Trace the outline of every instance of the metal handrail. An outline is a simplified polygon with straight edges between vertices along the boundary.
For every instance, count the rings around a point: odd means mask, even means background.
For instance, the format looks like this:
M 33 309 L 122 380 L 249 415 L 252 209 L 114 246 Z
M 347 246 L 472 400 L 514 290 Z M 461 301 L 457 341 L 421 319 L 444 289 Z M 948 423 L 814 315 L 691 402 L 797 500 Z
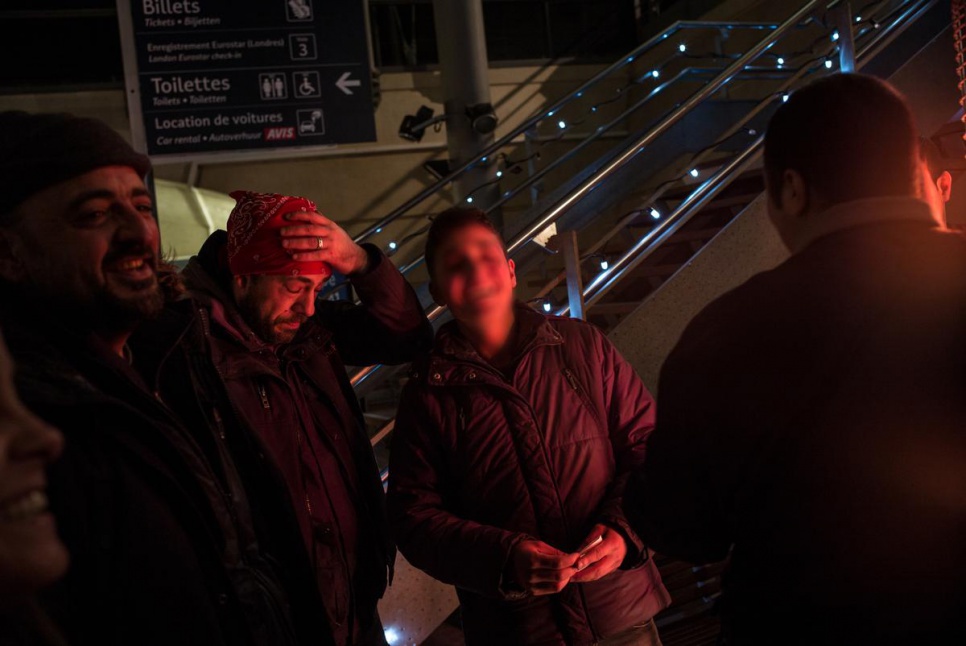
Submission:
M 544 216 L 531 225 L 508 246 L 508 254 L 513 255 L 520 247 L 557 220 L 577 202 L 613 175 L 654 141 L 682 119 L 699 103 L 718 91 L 746 66 L 752 60 L 774 45 L 779 38 L 809 15 L 825 4 L 819 0 L 810 0 L 784 23 L 774 30 L 770 34 L 733 63 L 714 79 L 690 97 L 656 126 L 650 130 L 603 168 L 582 182 L 578 188 L 559 200 L 545 212 Z
M 558 219 L 581 198 L 599 186 L 637 155 L 647 146 L 676 124 L 699 103 L 718 91 L 743 69 L 750 62 L 772 47 L 782 36 L 817 10 L 826 6 L 824 0 L 811 0 L 773 30 L 767 36 L 669 114 L 656 126 L 651 129 L 604 167 L 582 182 L 576 190 L 550 207 L 537 222 L 516 236 L 507 246 L 507 254 L 511 257 L 536 235 Z M 378 364 L 364 368 L 351 375 L 350 382 L 355 387 L 363 383 L 382 367 Z M 446 310 L 442 306 L 434 305 L 426 313 L 428 320 L 435 321 Z M 629 55 L 607 69 L 614 70 L 632 61 L 634 57 Z M 664 36 L 652 38 L 646 44 L 664 40 Z M 546 114 L 555 112 L 560 100 Z M 372 230 L 383 227 L 373 224 Z M 598 74 L 593 81 L 603 78 Z
M 703 183 L 694 191 L 666 218 L 657 226 L 643 236 L 605 271 L 598 275 L 585 287 L 584 294 L 585 303 L 588 308 L 598 301 L 619 281 L 642 262 L 662 243 L 689 221 L 692 216 L 720 192 L 736 177 L 755 161 L 760 154 L 764 136 L 759 136 L 750 146 L 723 166 L 717 173 Z M 566 314 L 570 307 L 564 307 L 560 314 Z
M 754 143 L 723 167 L 691 194 L 658 226 L 647 233 L 624 254 L 585 286 L 583 293 L 585 305 L 589 307 L 598 301 L 628 274 L 632 271 L 682 226 L 706 203 L 727 186 L 730 181 L 755 161 L 760 154 L 764 137 L 759 137 Z M 886 46 L 939 1 L 937 0 L 919 0 L 908 7 L 896 18 L 878 31 L 874 37 L 856 52 L 857 69 L 863 67 L 868 60 Z M 563 315 L 569 311 L 569 306 L 565 306 L 556 313 Z
M 748 123 L 774 102 L 776 96 L 789 90 L 795 83 L 813 69 L 802 67 L 786 78 L 785 82 L 770 96 L 760 102 L 729 128 L 720 136 L 717 142 L 725 142 L 742 130 L 746 128 Z M 592 245 L 585 249 L 582 254 L 585 259 L 593 256 L 638 216 L 639 211 L 635 211 L 620 219 L 614 226 L 601 236 L 595 239 Z M 663 196 L 672 186 L 672 182 L 666 181 L 645 198 L 640 200 L 640 204 L 653 204 Z M 697 167 L 704 161 L 714 155 L 716 147 L 712 145 L 688 160 L 688 166 L 693 168 Z M 754 131 L 748 134 L 755 135 Z
M 618 261 L 588 284 L 585 289 L 586 304 L 595 303 L 615 284 L 649 255 L 654 247 L 672 233 L 671 227 L 683 225 L 683 221 L 726 186 L 730 180 L 755 160 L 762 144 L 759 139 L 707 180 L 667 217 L 661 227 L 656 227 Z M 901 14 L 880 29 L 877 24 L 873 39 L 856 51 L 857 67 L 865 66 L 867 58 L 873 57 L 939 0 L 921 0 L 906 8 Z M 770 39 L 764 39 L 750 52 L 737 61 L 710 83 L 720 90 L 722 76 L 727 83 L 751 56 L 757 56 L 773 45 L 781 35 L 822 3 L 812 1 L 773 31 Z M 370 366 L 353 376 L 352 383 L 357 386 L 380 367 Z M 616 169 L 613 162 L 585 182 L 596 186 L 601 183 L 593 179 L 599 175 L 611 175 Z M 558 216 L 576 202 L 567 198 L 555 205 L 554 210 Z M 436 320 L 446 309 L 436 304 L 426 312 L 429 320 Z M 639 143 L 616 159 L 626 161 L 641 151 Z M 524 245 L 526 234 L 521 234 L 511 244 L 514 252 Z M 543 217 L 544 227 L 530 227 L 529 232 L 541 231 L 554 220 Z M 387 423 L 377 435 L 378 440 L 384 438 L 392 428 Z M 690 109 L 700 100 L 686 102 Z M 618 69 L 619 65 L 613 65 L 608 70 Z M 706 99 L 711 93 L 701 92 Z M 604 73 L 591 80 L 596 82 Z M 832 1 L 826 8 L 838 4 Z M 649 142 L 655 139 L 644 136 Z
M 517 126 L 478 154 L 408 200 L 381 219 L 353 237 L 356 242 L 362 242 L 382 230 L 414 207 L 435 195 L 452 183 L 465 172 L 476 165 L 482 163 L 544 120 L 550 118 L 571 102 L 581 97 L 593 86 L 632 63 L 649 50 L 662 43 L 675 33 L 685 29 L 749 29 L 754 30 L 777 29 L 778 25 L 771 22 L 727 21 L 720 22 L 706 21 L 677 21 L 665 30 L 651 38 L 553 103 L 549 108 L 544 108 Z
M 938 0 L 920 0 L 917 4 L 913 4 L 904 11 L 889 24 L 880 28 L 877 33 L 881 35 L 856 51 L 857 69 L 861 69 L 869 59 L 873 58 L 880 51 L 889 44 L 927 11 L 937 4 Z
M 583 260 L 591 258 L 638 216 L 639 211 L 635 211 L 622 218 L 607 232 L 594 240 L 593 244 L 583 250 Z M 718 142 L 726 141 L 736 134 L 773 102 L 774 97 L 768 97 L 748 112 L 719 138 Z M 905 25 L 915 21 L 923 12 L 935 4 L 935 0 L 919 10 L 914 6 L 907 10 L 884 30 L 879 33 L 886 34 L 900 24 Z M 813 70 L 802 67 L 795 71 L 790 77 L 786 73 L 776 78 L 786 79 L 776 93 L 783 93 L 808 72 Z M 640 200 L 641 204 L 652 204 L 671 188 L 673 182 L 665 181 L 645 199 Z M 715 148 L 713 144 L 688 160 L 688 167 L 696 167 L 715 153 Z M 880 35 L 879 40 L 870 42 L 859 52 L 863 58 L 860 62 L 859 67 L 865 63 L 865 57 L 874 47 L 876 51 L 889 42 L 892 38 L 885 39 Z M 562 280 L 562 273 L 544 287 L 538 296 L 543 296 Z M 877 28 L 864 30 L 855 36 L 856 40 Z M 868 8 L 873 5 L 881 5 L 885 2 L 871 3 L 863 8 Z M 826 56 L 822 55 L 814 58 L 815 61 Z M 569 311 L 567 306 L 561 313 Z
M 490 212 L 502 206 L 526 190 L 531 188 L 541 180 L 562 165 L 570 161 L 577 154 L 604 137 L 625 120 L 669 87 L 695 73 L 718 71 L 717 69 L 689 66 L 678 71 L 674 77 L 666 80 L 608 122 L 595 128 L 593 132 L 584 137 L 565 154 L 561 155 L 528 176 L 526 180 L 508 190 L 494 203 L 485 210 Z M 424 259 L 422 255 L 398 267 L 399 271 L 405 275 L 423 263 Z M 793 70 L 782 70 L 785 76 Z

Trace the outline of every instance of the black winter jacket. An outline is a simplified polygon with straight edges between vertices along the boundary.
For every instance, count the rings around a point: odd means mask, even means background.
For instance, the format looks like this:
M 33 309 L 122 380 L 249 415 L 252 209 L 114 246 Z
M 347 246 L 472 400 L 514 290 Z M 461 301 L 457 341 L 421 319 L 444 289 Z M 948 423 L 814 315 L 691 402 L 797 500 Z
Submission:
M 45 607 L 73 646 L 171 646 L 254 646 L 264 644 L 323 644 L 315 638 L 301 640 L 295 635 L 287 599 L 274 566 L 246 555 L 246 527 L 236 519 L 240 506 L 231 500 L 222 464 L 201 447 L 203 433 L 189 432 L 164 404 L 155 398 L 128 364 L 93 340 L 73 334 L 62 322 L 22 316 L 39 311 L 36 305 L 4 293 L 2 327 L 16 365 L 16 380 L 21 398 L 29 408 L 65 433 L 66 447 L 62 458 L 51 468 L 48 493 L 61 536 L 72 556 L 68 576 L 44 596 Z
M 659 552 L 698 563 L 721 560 L 733 549 L 723 597 L 725 636 L 729 644 L 966 644 L 966 242 L 961 235 L 936 230 L 925 205 L 913 199 L 888 198 L 844 204 L 834 208 L 875 212 L 891 220 L 844 229 L 818 239 L 774 270 L 762 273 L 708 306 L 689 326 L 662 369 L 660 388 L 661 404 L 645 467 L 628 486 L 624 510 L 636 530 Z
M 599 330 L 580 320 L 546 317 L 519 303 L 516 311 L 521 341 L 512 377 L 506 377 L 477 355 L 452 322 L 440 329 L 433 353 L 418 364 L 403 394 L 392 443 L 389 495 L 391 517 L 400 549 L 410 562 L 436 578 L 457 586 L 468 645 L 590 645 L 648 620 L 668 604 L 669 598 L 646 548 L 624 519 L 620 504 L 628 474 L 643 463 L 654 418 L 654 402 L 633 369 Z M 576 549 L 596 522 L 608 525 L 624 534 L 629 549 L 623 568 L 595 582 L 568 585 L 560 594 L 526 598 L 507 593 L 501 582 L 511 551 L 518 542 L 532 536 L 566 552 Z
M 387 523 L 383 488 L 361 409 L 342 360 L 355 365 L 406 362 L 431 345 L 433 332 L 411 287 L 382 253 L 370 246 L 371 271 L 364 277 L 352 279 L 365 304 L 319 301 L 316 314 L 304 324 L 295 340 L 276 349 L 259 342 L 237 312 L 228 290 L 231 278 L 222 262 L 226 233 L 215 232 L 183 272 L 188 291 L 184 299 L 168 307 L 162 319 L 138 335 L 136 348 L 152 389 L 193 426 L 215 429 L 238 464 L 252 508 L 267 519 L 272 535 L 261 539 L 301 590 L 296 618 L 326 613 L 319 605 L 320 592 L 325 609 L 336 605 L 334 585 L 327 584 L 321 569 L 313 576 L 316 560 L 300 538 L 299 514 L 304 514 L 305 492 L 294 490 L 301 479 L 297 469 L 282 469 L 275 448 L 302 432 L 299 410 L 316 419 L 317 446 L 336 453 L 331 437 L 342 436 L 346 451 L 337 453 L 339 463 L 352 475 L 353 499 L 333 503 L 347 513 L 358 513 L 359 526 L 365 529 L 352 597 L 356 617 L 367 630 L 391 576 L 396 551 Z M 308 541 L 331 541 L 332 527 L 312 526 Z M 338 428 L 321 428 L 320 421 L 338 418 Z M 163 350 L 174 343 L 174 351 Z

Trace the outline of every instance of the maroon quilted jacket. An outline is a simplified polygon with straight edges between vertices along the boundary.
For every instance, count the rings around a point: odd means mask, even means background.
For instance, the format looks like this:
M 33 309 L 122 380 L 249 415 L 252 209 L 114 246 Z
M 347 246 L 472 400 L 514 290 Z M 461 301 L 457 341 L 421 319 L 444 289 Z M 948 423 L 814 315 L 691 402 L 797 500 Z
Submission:
M 451 322 L 440 329 L 433 354 L 417 364 L 403 395 L 392 444 L 389 492 L 390 519 L 401 551 L 412 564 L 440 580 L 458 587 L 467 644 L 561 645 L 591 644 L 649 619 L 668 604 L 669 597 L 646 550 L 621 513 L 621 498 L 628 473 L 643 463 L 646 440 L 654 425 L 654 402 L 637 375 L 599 330 L 579 320 L 543 316 L 522 304 L 516 308 L 522 343 L 512 382 L 480 358 Z M 564 551 L 575 550 L 598 521 L 622 531 L 628 543 L 628 556 L 620 570 L 594 583 L 572 584 L 556 595 L 521 599 L 502 593 L 501 580 L 511 549 L 521 540 L 534 536 Z

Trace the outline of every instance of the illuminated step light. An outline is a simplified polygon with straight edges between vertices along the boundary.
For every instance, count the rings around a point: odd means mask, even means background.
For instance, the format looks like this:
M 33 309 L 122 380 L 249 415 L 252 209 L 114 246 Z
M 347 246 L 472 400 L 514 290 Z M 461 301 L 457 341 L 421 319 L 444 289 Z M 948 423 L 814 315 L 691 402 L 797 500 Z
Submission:
M 499 178 L 500 178 L 503 176 L 503 172 L 501 171 L 497 171 L 496 173 L 496 177 Z
M 787 93 L 783 93 L 781 97 L 783 103 L 788 101 L 789 97 L 789 94 Z
M 601 270 L 606 270 L 609 268 L 609 264 L 607 260 L 605 259 L 606 260 L 601 260 L 600 265 Z
M 388 248 L 391 250 L 396 250 L 398 245 L 397 244 L 395 241 L 390 241 L 388 245 Z
M 840 36 L 838 30 L 834 30 L 831 36 L 831 41 L 834 42 L 838 41 Z
M 390 646 L 394 646 L 400 643 L 401 635 L 396 629 L 391 627 L 384 628 L 384 636 L 385 640 Z
M 473 203 L 473 201 L 474 201 L 472 196 L 470 196 L 466 198 L 466 202 L 469 203 Z
M 660 75 L 660 71 L 656 69 L 651 72 L 651 76 L 654 78 L 658 78 Z
M 375 229 L 375 233 L 378 234 L 382 232 L 382 229 L 383 228 L 379 227 Z
M 689 173 L 692 178 L 696 178 L 700 175 L 698 169 L 694 168 L 689 171 Z
M 777 65 L 779 66 L 783 66 L 785 63 L 785 59 L 782 57 L 778 57 L 777 60 Z
M 681 53 L 687 52 L 686 51 L 687 47 L 685 43 L 681 43 L 678 48 Z
M 562 120 L 558 122 L 558 127 L 561 129 L 565 129 L 567 124 L 566 123 L 566 122 Z
M 651 217 L 656 220 L 660 219 L 661 215 L 660 210 L 659 212 L 656 208 L 652 207 L 649 212 Z
M 858 23 L 859 23 L 862 21 L 862 17 L 860 16 L 856 16 L 855 18 L 855 22 Z
M 831 69 L 833 65 L 833 63 L 831 59 L 826 59 L 825 63 L 824 64 L 826 68 L 827 69 Z
M 542 308 L 544 312 L 549 313 L 551 312 L 552 307 L 550 302 L 548 301 L 544 301 L 542 305 Z

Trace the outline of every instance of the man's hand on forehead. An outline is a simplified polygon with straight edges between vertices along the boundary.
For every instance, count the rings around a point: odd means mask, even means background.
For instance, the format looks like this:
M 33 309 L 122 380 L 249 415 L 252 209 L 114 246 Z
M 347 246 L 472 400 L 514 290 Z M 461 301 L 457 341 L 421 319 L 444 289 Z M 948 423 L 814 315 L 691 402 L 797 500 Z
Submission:
M 293 224 L 281 228 L 282 245 L 291 255 L 294 260 L 303 261 L 322 261 L 327 263 L 336 271 L 345 275 L 355 274 L 364 271 L 368 264 L 368 255 L 339 225 L 318 212 L 300 211 L 283 216 Z

